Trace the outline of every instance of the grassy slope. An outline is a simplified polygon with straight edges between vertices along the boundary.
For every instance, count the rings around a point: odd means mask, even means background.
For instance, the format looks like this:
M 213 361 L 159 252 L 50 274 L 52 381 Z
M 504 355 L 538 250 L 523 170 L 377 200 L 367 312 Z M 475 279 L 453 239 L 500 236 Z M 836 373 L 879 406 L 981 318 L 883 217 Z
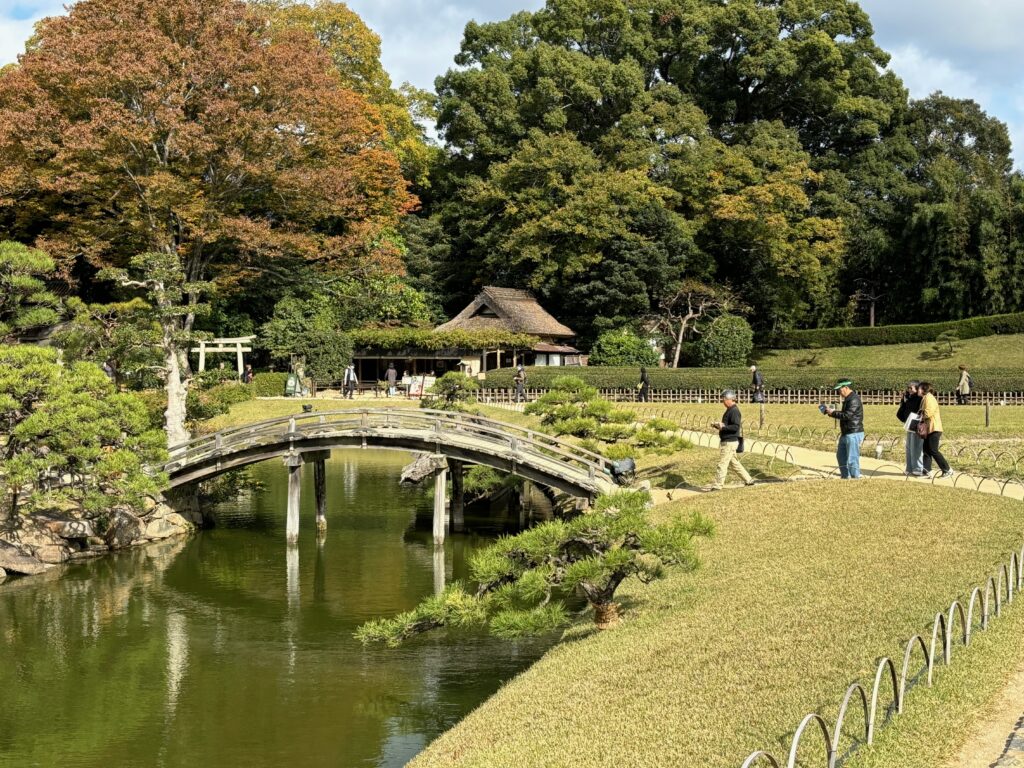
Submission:
M 1019 504 L 950 490 L 867 483 L 851 484 L 808 482 L 735 492 L 657 509 L 662 517 L 696 508 L 712 516 L 719 527 L 715 538 L 700 545 L 705 567 L 693 575 L 677 574 L 646 588 L 633 584 L 623 590 L 628 620 L 617 630 L 600 634 L 582 628 L 436 742 L 414 762 L 414 766 L 500 766 L 627 765 L 735 768 L 756 747 L 784 753 L 795 724 L 810 710 L 833 714 L 849 682 L 871 676 L 876 656 L 900 652 L 900 640 L 927 627 L 935 613 L 986 575 L 1019 539 L 1023 512 Z M 810 739 L 808 757 L 821 748 Z M 910 696 L 928 695 L 920 688 Z
M 294 414 L 301 414 L 303 404 L 311 404 L 314 411 L 330 411 L 357 408 L 376 408 L 391 407 L 418 408 L 420 401 L 396 398 L 390 399 L 363 398 L 358 400 L 281 398 L 277 399 L 256 400 L 240 403 L 232 406 L 229 412 L 202 422 L 197 432 L 203 434 L 214 432 L 231 427 Z
M 813 359 L 812 366 L 826 368 L 919 368 L 923 371 L 933 369 L 955 369 L 957 365 L 964 364 L 971 368 L 1001 368 L 1024 367 L 1024 335 L 1007 335 L 965 340 L 957 343 L 955 353 L 950 357 L 937 356 L 931 343 L 874 346 L 825 348 L 818 350 L 772 350 L 761 353 L 759 363 L 767 369 L 775 368 L 804 367 Z

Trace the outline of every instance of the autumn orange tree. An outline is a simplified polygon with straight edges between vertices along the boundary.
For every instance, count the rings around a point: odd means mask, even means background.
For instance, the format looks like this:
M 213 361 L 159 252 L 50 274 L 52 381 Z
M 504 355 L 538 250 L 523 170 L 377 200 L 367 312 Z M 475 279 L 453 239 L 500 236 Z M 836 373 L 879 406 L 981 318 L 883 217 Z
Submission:
M 148 263 L 158 265 L 159 302 L 178 296 L 182 309 L 159 307 L 154 317 L 163 327 L 164 374 L 169 400 L 165 426 L 171 444 L 187 439 L 183 403 L 188 384 L 187 343 L 206 284 L 231 288 L 277 262 L 302 259 L 330 268 L 399 263 L 386 234 L 413 204 L 379 112 L 342 80 L 328 55 L 308 30 L 288 27 L 271 34 L 267 11 L 238 0 L 80 0 L 63 16 L 42 20 L 18 65 L 0 73 L 0 226 L 50 252 L 67 271 L 78 258 L 100 267 L 136 270 L 119 276 L 147 290 L 154 281 L 136 269 Z

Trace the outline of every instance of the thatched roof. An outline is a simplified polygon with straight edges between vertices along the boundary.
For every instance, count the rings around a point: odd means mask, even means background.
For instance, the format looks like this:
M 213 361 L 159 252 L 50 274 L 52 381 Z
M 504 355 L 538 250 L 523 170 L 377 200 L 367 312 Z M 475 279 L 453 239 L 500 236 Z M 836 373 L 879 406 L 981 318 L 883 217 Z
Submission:
M 527 291 L 507 288 L 485 287 L 472 303 L 451 321 L 440 326 L 435 330 L 442 331 L 461 330 L 465 331 L 500 330 L 552 338 L 567 338 L 575 335 L 571 329 L 559 322 L 540 305 L 532 294 Z

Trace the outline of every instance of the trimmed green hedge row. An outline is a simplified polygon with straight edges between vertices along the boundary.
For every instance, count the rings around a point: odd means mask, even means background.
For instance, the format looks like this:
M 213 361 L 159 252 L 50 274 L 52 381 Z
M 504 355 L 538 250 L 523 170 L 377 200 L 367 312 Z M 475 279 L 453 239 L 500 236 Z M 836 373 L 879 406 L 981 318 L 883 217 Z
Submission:
M 763 370 L 767 389 L 811 390 L 832 387 L 839 378 L 851 378 L 856 388 L 864 390 L 902 390 L 910 379 L 928 380 L 941 391 L 953 391 L 959 378 L 959 373 L 955 368 L 949 371 L 925 371 L 910 369 L 840 369 L 815 368 L 811 369 L 793 369 Z M 729 387 L 743 389 L 750 388 L 751 375 L 748 369 L 683 368 L 679 369 L 649 369 L 652 388 L 660 390 L 706 389 L 715 390 Z M 527 388 L 547 389 L 556 377 L 567 375 L 578 376 L 590 385 L 603 389 L 634 389 L 639 381 L 638 368 L 590 367 L 537 367 L 527 369 Z M 1024 391 L 1024 371 L 1017 369 L 972 369 L 971 374 L 976 391 Z M 493 389 L 512 388 L 513 369 L 501 369 L 488 373 L 483 387 Z
M 791 331 L 776 335 L 770 342 L 773 349 L 807 349 L 852 346 L 863 346 L 933 342 L 942 332 L 955 331 L 961 340 L 988 336 L 1024 333 L 1024 312 L 928 324 L 898 325 L 872 327 L 832 328 Z

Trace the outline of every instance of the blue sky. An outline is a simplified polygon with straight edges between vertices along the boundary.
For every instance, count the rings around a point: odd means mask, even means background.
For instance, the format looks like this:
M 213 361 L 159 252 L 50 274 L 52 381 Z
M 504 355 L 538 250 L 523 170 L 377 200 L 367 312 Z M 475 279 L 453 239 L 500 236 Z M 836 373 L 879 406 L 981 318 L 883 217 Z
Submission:
M 894 56 L 891 67 L 902 77 L 913 97 L 921 98 L 938 89 L 954 97 L 975 98 L 989 113 L 1008 123 L 1019 155 L 1024 160 L 1024 49 L 1018 40 L 1024 25 L 1024 1 L 1014 0 L 861 0 L 861 5 L 872 15 L 877 41 Z M 544 0 L 350 0 L 350 4 L 383 38 L 383 59 L 396 84 L 407 81 L 424 88 L 432 88 L 434 78 L 450 66 L 467 20 L 485 21 L 505 18 L 517 10 L 540 8 Z M 15 60 L 36 19 L 63 12 L 63 2 L 52 0 L 0 0 L 0 65 Z

